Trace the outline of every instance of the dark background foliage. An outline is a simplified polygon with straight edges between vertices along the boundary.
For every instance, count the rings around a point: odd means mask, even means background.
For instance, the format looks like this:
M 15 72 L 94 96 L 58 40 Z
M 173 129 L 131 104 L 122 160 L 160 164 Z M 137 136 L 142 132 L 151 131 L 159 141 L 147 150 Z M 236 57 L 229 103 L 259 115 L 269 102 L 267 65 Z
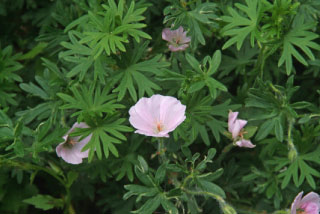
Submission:
M 0 213 L 44 213 L 99 213 L 175 213 L 233 213 L 231 206 L 239 213 L 270 213 L 288 208 L 298 191 L 318 192 L 320 174 L 319 119 L 319 74 L 320 62 L 319 29 L 320 3 L 316 0 L 188 0 L 126 0 L 122 1 L 106 0 L 1 0 L 0 6 Z M 187 107 L 186 114 L 187 118 L 170 136 L 165 142 L 167 161 L 160 164 L 156 154 L 158 142 L 150 137 L 134 134 L 128 119 L 128 110 L 142 97 L 150 97 L 153 93 L 177 97 Z M 83 136 L 93 132 L 94 138 L 85 148 L 90 150 L 89 158 L 79 165 L 71 165 L 58 158 L 55 151 L 56 146 L 63 141 L 62 137 L 75 121 L 87 123 L 91 129 L 76 133 Z M 248 120 L 248 136 L 257 147 L 253 149 L 233 147 L 227 127 L 228 110 L 240 111 L 240 118 Z M 170 52 L 160 33 L 166 27 L 175 29 L 182 25 L 192 40 L 190 47 L 183 52 Z M 222 198 L 211 198 L 201 192 L 211 193 Z

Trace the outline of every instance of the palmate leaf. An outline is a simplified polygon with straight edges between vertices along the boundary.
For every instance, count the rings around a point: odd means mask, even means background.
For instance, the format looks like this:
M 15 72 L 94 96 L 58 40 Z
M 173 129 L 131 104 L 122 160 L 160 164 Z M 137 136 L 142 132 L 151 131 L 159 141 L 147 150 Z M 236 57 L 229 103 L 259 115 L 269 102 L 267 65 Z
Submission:
M 320 50 L 320 45 L 313 41 L 314 40 L 319 37 L 315 32 L 310 31 L 314 26 L 314 24 L 305 24 L 300 22 L 285 35 L 283 40 L 283 44 L 281 56 L 278 62 L 279 68 L 285 61 L 287 75 L 291 74 L 293 64 L 292 60 L 292 56 L 298 60 L 301 63 L 307 67 L 308 64 L 304 57 L 299 52 L 300 49 L 310 60 L 315 60 L 314 54 L 312 53 L 311 49 Z
M 22 79 L 18 74 L 14 73 L 19 70 L 23 67 L 18 61 L 21 54 L 17 54 L 13 55 L 13 48 L 12 46 L 8 46 L 2 49 L 1 48 L 0 46 L 0 107 L 2 106 L 6 107 L 9 104 L 16 105 L 18 104 L 15 98 L 16 94 L 11 92 L 15 92 L 17 88 L 14 82 L 22 82 Z
M 133 129 L 122 124 L 127 120 L 123 118 L 119 119 L 115 117 L 110 117 L 104 119 L 98 126 L 89 128 L 77 133 L 78 132 L 74 132 L 74 135 L 78 135 L 80 132 L 86 136 L 92 134 L 90 141 L 84 146 L 83 151 L 90 149 L 89 150 L 89 163 L 93 158 L 95 152 L 98 158 L 102 160 L 102 150 L 105 157 L 108 159 L 110 151 L 115 157 L 119 156 L 118 150 L 114 144 L 119 144 L 123 142 L 121 141 L 126 141 L 126 137 L 124 136 L 123 132 L 129 132 Z
M 146 18 L 142 16 L 147 7 L 135 9 L 135 1 L 131 1 L 130 5 L 126 11 L 125 0 L 120 0 L 117 6 L 114 0 L 108 0 L 108 5 L 102 5 L 105 11 L 100 11 L 96 13 L 89 11 L 88 14 L 83 16 L 71 23 L 65 28 L 68 30 L 78 25 L 82 26 L 82 22 L 88 23 L 84 27 L 83 33 L 84 37 L 80 41 L 81 44 L 85 44 L 92 48 L 93 52 L 92 53 L 93 58 L 96 59 L 104 52 L 109 56 L 111 53 L 115 54 L 119 51 L 125 52 L 126 49 L 124 44 L 129 42 L 128 37 L 129 36 L 133 37 L 139 43 L 141 38 L 151 39 L 151 37 L 146 33 L 139 29 L 146 27 L 146 24 L 138 23 Z
M 68 62 L 75 63 L 75 66 L 67 73 L 66 77 L 70 78 L 73 77 L 78 76 L 79 80 L 82 81 L 93 66 L 93 75 L 95 82 L 98 78 L 101 83 L 105 83 L 105 77 L 106 73 L 104 67 L 104 59 L 105 59 L 103 55 L 101 55 L 94 60 L 93 54 L 94 50 L 90 47 L 80 43 L 79 39 L 83 38 L 82 34 L 75 31 L 71 31 L 67 34 L 69 35 L 70 42 L 62 42 L 61 45 L 68 50 L 59 53 L 59 58 L 63 59 Z
M 120 104 L 115 103 L 116 94 L 108 94 L 110 88 L 106 87 L 101 89 L 100 85 L 95 86 L 93 83 L 88 89 L 84 84 L 78 88 L 74 86 L 71 89 L 73 96 L 67 94 L 61 93 L 56 94 L 67 103 L 60 107 L 63 109 L 79 109 L 70 116 L 78 116 L 78 121 L 83 121 L 84 117 L 88 116 L 91 117 L 103 117 L 103 113 L 113 113 L 120 108 L 124 108 L 124 106 Z
M 117 84 L 119 81 L 119 85 L 112 92 L 118 92 L 118 101 L 122 100 L 128 91 L 132 99 L 135 101 L 146 93 L 149 97 L 154 93 L 153 90 L 160 90 L 161 88 L 159 85 L 152 81 L 150 79 L 159 73 L 161 73 L 163 68 L 167 67 L 171 64 L 161 61 L 162 55 L 155 56 L 151 59 L 142 62 L 138 62 L 141 58 L 146 48 L 147 48 L 148 42 L 146 42 L 141 45 L 136 43 L 134 48 L 128 50 L 128 52 L 119 59 L 117 64 L 122 65 L 121 70 L 114 74 L 116 76 L 114 77 L 115 81 L 111 84 Z
M 216 50 L 218 51 L 215 51 L 212 57 L 208 56 L 206 56 L 203 60 L 201 65 L 196 58 L 189 54 L 186 54 L 186 59 L 195 72 L 193 72 L 192 77 L 196 81 L 192 83 L 191 84 L 188 90 L 188 93 L 193 93 L 200 90 L 205 86 L 207 87 L 209 91 L 212 98 L 216 98 L 216 97 L 218 93 L 217 91 L 227 91 L 227 87 L 223 84 L 211 76 L 217 71 L 221 61 L 221 54 L 220 50 Z M 187 75 L 184 80 L 189 81 L 189 77 Z
M 223 35 L 232 37 L 223 45 L 222 49 L 225 49 L 236 43 L 238 51 L 239 51 L 244 41 L 250 33 L 250 41 L 252 48 L 254 45 L 255 39 L 259 38 L 260 34 L 258 27 L 259 22 L 261 17 L 261 4 L 260 0 L 245 0 L 247 6 L 239 3 L 234 4 L 236 7 L 246 14 L 246 17 L 241 15 L 233 8 L 229 7 L 228 10 L 231 16 L 223 16 L 222 19 L 223 21 L 229 23 L 222 29 Z
M 63 102 L 57 97 L 56 93 L 60 91 L 62 87 L 66 84 L 66 81 L 63 74 L 54 63 L 50 62 L 49 60 L 43 59 L 45 66 L 50 69 L 44 69 L 43 76 L 35 76 L 36 84 L 31 82 L 29 83 L 21 83 L 20 86 L 21 89 L 28 93 L 28 96 L 34 96 L 42 99 L 43 102 L 32 108 L 25 110 L 17 112 L 17 116 L 22 116 L 26 125 L 35 119 L 40 120 L 47 119 L 51 122 L 55 122 L 60 119 L 60 115 L 61 111 L 59 108 Z M 60 79 L 51 80 L 52 76 L 49 71 L 49 70 L 54 72 Z
M 282 179 L 281 188 L 284 189 L 289 184 L 291 179 L 292 179 L 296 187 L 298 187 L 302 185 L 305 180 L 307 181 L 311 188 L 315 189 L 316 187 L 315 180 L 314 182 L 314 177 L 320 178 L 320 174 L 317 170 L 310 166 L 310 162 L 317 163 L 315 164 L 320 164 L 319 151 L 320 153 L 320 147 L 318 147 L 314 152 L 298 155 L 296 160 L 294 160 L 291 164 L 290 161 L 286 158 L 277 158 L 269 162 L 273 165 L 276 165 L 275 169 L 276 171 L 280 170 L 282 171 L 279 173 L 278 177 Z M 282 168 L 286 166 L 289 165 L 285 170 L 281 170 Z

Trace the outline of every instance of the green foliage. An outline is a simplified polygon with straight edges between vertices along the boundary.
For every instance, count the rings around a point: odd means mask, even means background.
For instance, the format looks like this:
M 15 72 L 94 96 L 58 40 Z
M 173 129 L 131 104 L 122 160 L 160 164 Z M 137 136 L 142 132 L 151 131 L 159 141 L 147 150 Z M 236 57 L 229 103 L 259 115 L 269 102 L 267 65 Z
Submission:
M 143 57 L 143 53 L 146 49 L 148 44 L 146 41 L 144 44 L 140 45 L 136 43 L 133 49 L 120 58 L 117 59 L 118 64 L 121 65 L 120 69 L 114 76 L 114 80 L 111 84 L 115 84 L 119 83 L 117 87 L 112 92 L 118 92 L 118 101 L 122 100 L 128 91 L 132 99 L 135 101 L 145 95 L 145 93 L 150 97 L 154 92 L 154 90 L 159 90 L 162 88 L 152 81 L 150 79 L 159 73 L 161 73 L 163 68 L 167 67 L 169 64 L 161 61 L 162 56 L 160 55 L 155 56 L 151 59 L 140 62 L 138 61 Z
M 253 48 L 256 39 L 260 37 L 260 32 L 258 27 L 261 17 L 262 8 L 263 8 L 261 1 L 257 0 L 246 0 L 246 6 L 242 4 L 238 3 L 235 4 L 236 7 L 246 14 L 246 17 L 244 17 L 231 7 L 227 8 L 231 16 L 223 16 L 222 19 L 224 22 L 229 23 L 222 29 L 224 36 L 231 36 L 232 38 L 227 41 L 221 49 L 225 49 L 236 43 L 237 44 L 237 48 L 239 51 L 244 41 L 250 33 L 250 43 Z
M 13 105 L 17 105 L 17 103 L 15 99 L 14 100 L 15 93 L 11 93 L 18 90 L 16 88 L 14 83 L 16 82 L 20 82 L 22 81 L 21 77 L 17 74 L 15 72 L 19 70 L 23 67 L 18 61 L 18 60 L 21 55 L 22 54 L 17 54 L 13 55 L 13 48 L 12 46 L 8 46 L 3 49 L 0 49 L 0 106 L 6 107 L 9 104 Z
M 212 27 L 216 27 L 215 21 L 219 18 L 215 13 L 217 10 L 217 5 L 214 3 L 205 2 L 207 3 L 199 3 L 202 1 L 195 1 L 187 3 L 185 1 L 171 0 L 172 5 L 168 6 L 164 9 L 164 13 L 165 17 L 164 18 L 163 23 L 167 23 L 174 26 L 187 26 L 190 31 L 190 35 L 192 39 L 192 44 L 196 47 L 199 43 L 205 46 L 206 42 L 203 33 L 207 33 L 205 29 L 208 26 Z
M 46 211 L 47 210 L 49 210 L 55 207 L 59 207 L 62 208 L 63 206 L 63 204 L 62 199 L 58 199 L 53 197 L 49 195 L 42 195 L 38 194 L 38 195 L 32 197 L 28 199 L 25 199 L 24 202 L 35 206 L 35 207 Z
M 135 8 L 135 1 L 131 1 L 130 7 L 126 8 L 125 0 L 120 0 L 117 6 L 114 0 L 108 0 L 108 5 L 102 5 L 103 9 L 98 13 L 96 13 L 89 11 L 87 15 L 81 17 L 68 25 L 64 31 L 67 31 L 83 22 L 87 22 L 86 26 L 83 32 L 84 37 L 80 39 L 80 44 L 86 44 L 92 48 L 92 54 L 94 59 L 96 59 L 104 52 L 109 56 L 111 53 L 116 54 L 118 50 L 125 52 L 126 50 L 124 44 L 129 42 L 128 37 L 129 36 L 133 37 L 139 44 L 140 40 L 140 37 L 148 39 L 152 39 L 149 35 L 140 30 L 147 25 L 138 22 L 144 20 L 142 13 L 148 8 Z
M 45 119 L 49 119 L 50 123 L 55 123 L 59 120 L 61 116 L 61 112 L 59 108 L 62 104 L 61 100 L 55 95 L 60 91 L 60 89 L 66 85 L 66 82 L 64 78 L 64 74 L 60 71 L 56 65 L 49 61 L 43 58 L 44 64 L 47 68 L 43 71 L 43 76 L 35 76 L 35 80 L 38 85 L 31 82 L 27 84 L 28 83 L 21 83 L 19 87 L 27 93 L 28 93 L 28 97 L 36 97 L 41 99 L 44 101 L 38 105 L 27 110 L 21 111 L 17 113 L 18 116 L 22 116 L 26 125 L 35 119 L 39 121 Z M 58 78 L 52 79 L 50 72 L 54 72 Z
M 286 213 L 298 192 L 319 192 L 319 183 L 320 87 L 318 83 L 320 67 L 319 31 L 320 5 L 319 0 L 237 0 L 233 1 L 181 0 L 158 1 L 154 0 L 58 0 L 52 1 L 18 0 L 13 2 L 6 0 L 0 2 L 0 136 L 0 213 L 92 213 L 186 213 L 190 214 L 207 213 L 241 214 L 254 213 Z M 141 97 L 149 97 L 155 94 L 175 97 L 186 107 L 185 120 L 166 138 L 156 138 L 133 133 L 129 110 Z M 164 28 L 177 29 L 182 26 L 191 41 L 185 50 L 170 52 L 161 34 Z M 228 125 L 228 114 L 230 110 L 239 112 L 238 120 L 247 120 L 246 126 L 240 130 L 237 138 L 251 140 L 255 149 L 236 146 Z M 146 115 L 142 115 L 139 127 L 149 129 L 155 122 Z M 84 157 L 81 164 L 70 164 L 65 156 L 72 155 L 73 159 L 80 154 Z M 87 128 L 69 129 L 77 122 L 87 124 Z M 65 141 L 61 155 L 57 156 L 57 146 Z M 157 110 L 162 113 L 163 104 Z
M 89 88 L 84 85 L 78 87 L 74 86 L 70 89 L 73 96 L 67 94 L 61 93 L 56 94 L 67 104 L 61 106 L 61 109 L 79 109 L 70 116 L 78 116 L 78 121 L 82 121 L 84 118 L 95 117 L 103 117 L 104 114 L 111 114 L 115 113 L 117 109 L 125 107 L 123 105 L 114 103 L 117 101 L 115 99 L 116 95 L 112 94 L 108 95 L 109 87 L 100 88 L 102 87 L 98 84 L 97 86 L 93 84 Z
M 251 89 L 249 93 L 248 97 L 246 101 L 246 107 L 252 107 L 256 109 L 255 113 L 251 116 L 251 120 L 259 120 L 264 121 L 261 125 L 259 129 L 255 138 L 257 140 L 261 140 L 267 137 L 270 133 L 274 133 L 277 139 L 281 142 L 284 140 L 284 135 L 285 130 L 283 127 L 287 120 L 291 118 L 297 118 L 298 114 L 295 110 L 307 108 L 311 106 L 311 104 L 307 102 L 301 102 L 291 103 L 290 100 L 295 92 L 299 89 L 299 86 L 293 86 L 293 75 L 287 80 L 287 87 L 285 88 L 281 86 L 276 86 L 269 82 L 264 83 L 259 80 L 259 89 Z M 263 93 L 260 92 L 263 87 Z
M 304 54 L 311 60 L 315 60 L 314 54 L 312 52 L 310 48 L 317 50 L 320 50 L 320 45 L 311 40 L 318 38 L 318 35 L 310 30 L 314 28 L 315 25 L 313 23 L 309 24 L 301 21 L 293 27 L 284 37 L 283 42 L 283 48 L 281 56 L 278 63 L 278 66 L 281 66 L 285 61 L 286 65 L 286 71 L 288 75 L 290 75 L 293 67 L 292 56 L 293 56 L 301 63 L 306 66 L 309 65 L 305 59 L 299 52 L 296 47 L 303 51 Z
M 318 156 L 320 150 L 319 146 L 315 151 L 309 153 L 303 154 L 299 154 L 297 158 L 294 162 L 290 163 L 288 159 L 286 158 L 277 158 L 271 161 L 270 160 L 270 164 L 275 165 L 275 170 L 277 171 L 281 169 L 283 169 L 281 173 L 279 173 L 278 177 L 282 180 L 281 184 L 281 188 L 284 189 L 289 183 L 292 178 L 292 180 L 296 187 L 298 187 L 302 185 L 305 179 L 312 189 L 316 189 L 316 184 L 314 178 L 315 177 L 320 177 L 320 173 L 310 165 L 311 162 L 319 164 L 320 160 Z M 283 168 L 287 166 L 288 165 L 290 165 L 286 168 Z
M 131 212 L 134 213 L 142 213 L 148 214 L 153 212 L 161 205 L 164 210 L 169 213 L 179 213 L 180 208 L 184 207 L 182 203 L 186 203 L 190 210 L 198 206 L 197 202 L 194 197 L 202 192 L 222 202 L 225 195 L 224 191 L 217 185 L 211 182 L 218 177 L 216 173 L 210 172 L 204 174 L 207 164 L 211 163 L 217 151 L 213 148 L 208 151 L 208 155 L 203 160 L 196 164 L 200 155 L 199 153 L 194 154 L 191 158 L 186 159 L 185 163 L 190 163 L 191 171 L 188 170 L 188 165 L 179 163 L 169 164 L 167 161 L 162 163 L 156 171 L 150 168 L 144 158 L 138 156 L 139 164 L 135 166 L 135 172 L 137 177 L 141 181 L 143 185 L 133 184 L 125 185 L 125 189 L 128 191 L 124 196 L 125 201 L 132 196 L 136 196 L 136 202 L 142 201 L 144 197 L 148 198 L 138 210 Z M 180 184 L 180 188 L 173 188 L 167 185 L 166 184 L 166 174 L 172 175 L 172 182 L 175 183 Z M 173 199 L 177 200 L 179 205 L 174 205 Z M 182 176 L 175 177 L 175 173 L 181 174 Z M 190 197 L 194 199 L 192 201 L 186 200 Z M 181 178 L 181 181 L 176 180 Z

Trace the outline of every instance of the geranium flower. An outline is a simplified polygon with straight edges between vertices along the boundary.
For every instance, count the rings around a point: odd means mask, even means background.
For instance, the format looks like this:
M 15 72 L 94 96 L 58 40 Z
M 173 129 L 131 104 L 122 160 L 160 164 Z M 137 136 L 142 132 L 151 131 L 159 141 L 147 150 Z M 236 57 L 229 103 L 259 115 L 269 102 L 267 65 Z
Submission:
M 245 120 L 237 119 L 238 115 L 239 112 L 234 112 L 230 111 L 228 117 L 228 130 L 232 135 L 233 140 L 235 141 L 235 145 L 239 146 L 240 147 L 254 148 L 256 146 L 252 144 L 250 140 L 248 140 L 244 139 L 243 135 L 244 133 L 242 130 L 247 123 L 247 121 Z
M 82 159 L 88 157 L 89 150 L 87 150 L 83 152 L 81 151 L 84 146 L 89 142 L 92 136 L 92 134 L 88 135 L 88 136 L 81 140 L 80 141 L 80 136 L 72 137 L 68 135 L 73 132 L 76 128 L 88 128 L 87 124 L 82 122 L 78 123 L 76 122 L 63 138 L 64 138 L 65 141 L 57 146 L 56 149 L 57 156 L 62 158 L 65 162 L 72 164 L 78 164 L 82 163 Z
M 172 29 L 168 28 L 163 29 L 162 34 L 162 39 L 168 41 L 169 43 L 169 49 L 174 52 L 178 51 L 182 51 L 186 49 L 189 45 L 190 40 L 191 42 L 191 38 L 186 36 L 187 32 L 185 31 L 184 30 L 182 26 L 179 27 L 179 28 L 175 30 L 170 30 Z
M 148 136 L 159 137 L 169 137 L 168 133 L 172 131 L 185 120 L 186 116 L 185 115 L 186 106 L 181 104 L 181 102 L 175 98 L 170 96 L 154 95 L 149 98 L 142 97 L 136 104 L 130 108 L 129 112 L 130 116 L 129 120 L 132 126 L 138 130 L 134 132 Z
M 303 192 L 300 192 L 296 197 L 293 202 L 291 206 L 291 214 L 319 214 L 320 206 L 320 198 L 318 194 L 313 192 L 308 193 L 307 195 L 302 198 Z

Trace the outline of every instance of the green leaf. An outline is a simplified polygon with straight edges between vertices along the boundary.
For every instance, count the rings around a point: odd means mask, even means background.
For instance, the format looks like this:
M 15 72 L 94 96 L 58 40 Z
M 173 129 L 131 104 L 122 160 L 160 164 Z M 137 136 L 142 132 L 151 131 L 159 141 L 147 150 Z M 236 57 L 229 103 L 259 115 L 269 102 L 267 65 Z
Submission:
M 277 139 L 281 142 L 283 141 L 283 128 L 281 122 L 279 118 L 278 118 L 276 119 L 275 120 L 275 134 Z
M 37 195 L 27 199 L 23 200 L 24 203 L 27 203 L 33 205 L 37 208 L 44 210 L 49 210 L 56 207 L 61 208 L 62 208 L 64 204 L 62 199 L 58 199 L 53 197 L 49 195 L 41 195 L 39 194 Z
M 250 33 L 250 40 L 252 48 L 256 39 L 260 37 L 260 33 L 258 29 L 258 25 L 260 21 L 261 6 L 259 0 L 245 0 L 247 6 L 236 2 L 235 6 L 243 12 L 246 16 L 241 15 L 234 9 L 230 7 L 228 9 L 230 16 L 223 16 L 222 19 L 224 22 L 228 23 L 222 30 L 224 36 L 231 36 L 231 38 L 223 45 L 222 50 L 226 49 L 232 45 L 236 43 L 238 51 L 241 48 L 244 41 Z
M 191 55 L 187 53 L 186 55 L 186 59 L 193 69 L 199 73 L 202 73 L 202 70 L 201 70 L 199 62 Z
M 70 171 L 69 173 L 68 171 L 67 178 L 67 183 L 66 185 L 69 189 L 71 186 L 78 177 L 79 174 L 78 173 L 74 171 Z
M 132 213 L 145 214 L 151 214 L 160 206 L 161 200 L 161 195 L 158 194 L 158 195 L 153 198 L 150 199 L 139 208 L 138 210 L 132 211 Z
M 286 67 L 286 71 L 287 75 L 290 75 L 293 66 L 292 55 L 301 63 L 307 66 L 308 64 L 304 57 L 301 55 L 297 49 L 298 47 L 310 60 L 315 60 L 314 54 L 312 52 L 310 48 L 317 50 L 320 50 L 320 45 L 313 41 L 315 39 L 319 37 L 317 34 L 310 31 L 314 28 L 314 24 L 310 24 L 300 23 L 300 24 L 291 29 L 284 37 L 281 57 L 279 58 L 278 65 L 279 68 L 285 61 Z
M 208 70 L 208 74 L 209 76 L 215 73 L 218 69 L 221 62 L 221 52 L 220 50 L 216 50 L 214 53 L 210 62 L 210 65 Z
M 255 138 L 258 141 L 263 139 L 271 132 L 275 125 L 275 121 L 274 119 L 271 119 L 267 120 L 261 125 Z
M 161 164 L 159 168 L 157 170 L 155 175 L 155 179 L 157 183 L 157 184 L 161 184 L 163 181 L 166 175 L 166 169 L 167 163 L 162 163 L 164 164 Z
M 257 126 L 247 126 L 246 125 L 245 130 L 244 138 L 247 139 L 251 138 L 256 132 L 258 128 Z
M 200 184 L 202 189 L 211 193 L 219 195 L 224 198 L 226 198 L 226 197 L 225 193 L 223 189 L 217 185 L 213 183 L 202 179 L 198 179 L 198 180 Z

